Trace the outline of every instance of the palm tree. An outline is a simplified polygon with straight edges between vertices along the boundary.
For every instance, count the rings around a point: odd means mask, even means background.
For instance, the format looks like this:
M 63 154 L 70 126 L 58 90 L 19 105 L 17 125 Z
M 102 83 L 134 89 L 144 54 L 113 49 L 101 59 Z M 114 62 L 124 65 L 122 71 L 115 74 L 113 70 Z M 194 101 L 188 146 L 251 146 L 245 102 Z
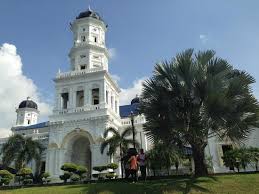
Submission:
M 110 127 L 105 130 L 104 135 L 103 135 L 105 140 L 102 143 L 100 147 L 102 155 L 106 147 L 108 147 L 107 155 L 111 156 L 116 153 L 116 151 L 119 147 L 120 157 L 122 160 L 123 155 L 126 153 L 129 146 L 130 145 L 134 145 L 134 141 L 132 139 L 128 138 L 132 133 L 132 128 L 130 127 L 126 128 L 120 133 L 119 131 L 112 127 Z M 121 161 L 121 168 L 122 178 L 123 176 L 123 165 Z M 136 142 L 136 145 L 138 145 L 138 142 Z
M 25 167 L 30 162 L 34 160 L 36 163 L 37 174 L 40 167 L 40 163 L 41 155 L 44 149 L 40 142 L 36 141 L 33 141 L 32 138 L 28 138 L 23 136 L 19 134 L 14 134 L 16 135 L 10 136 L 8 140 L 3 146 L 1 152 L 3 156 L 2 162 L 3 161 L 4 166 L 9 166 L 13 163 L 14 163 L 15 169 L 18 170 Z
M 204 150 L 208 143 L 208 139 L 215 136 L 222 138 L 228 138 L 237 142 L 245 139 L 254 127 L 258 126 L 259 112 L 259 105 L 252 93 L 251 85 L 255 82 L 254 78 L 244 71 L 236 70 L 225 60 L 215 56 L 215 52 L 210 50 L 194 54 L 193 49 L 189 49 L 179 54 L 169 62 L 160 63 L 156 65 L 153 76 L 144 82 L 141 100 L 141 112 L 145 114 L 147 122 L 145 128 L 149 134 L 154 138 L 169 143 L 175 143 L 185 145 L 189 144 L 192 148 L 192 153 L 195 165 L 195 175 L 207 175 Z
M 149 166 L 153 171 L 155 177 L 155 170 L 159 168 L 161 169 L 162 168 L 166 169 L 168 172 L 168 176 L 170 173 L 170 169 L 174 164 L 176 168 L 176 173 L 178 173 L 178 166 L 183 157 L 183 154 L 180 148 L 177 146 L 170 144 L 165 144 L 164 142 L 160 141 L 158 142 L 152 142 L 154 143 L 154 147 L 150 150 L 147 152 L 147 156 L 149 164 Z

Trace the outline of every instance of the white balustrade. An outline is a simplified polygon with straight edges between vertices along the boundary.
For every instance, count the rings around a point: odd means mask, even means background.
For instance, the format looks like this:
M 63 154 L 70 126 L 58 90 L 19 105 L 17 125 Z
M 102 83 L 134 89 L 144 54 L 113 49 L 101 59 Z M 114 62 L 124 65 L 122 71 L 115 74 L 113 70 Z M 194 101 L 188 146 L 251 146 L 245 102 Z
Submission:
M 82 70 L 79 70 L 67 72 L 64 72 L 60 73 L 62 72 L 57 73 L 56 79 L 59 79 L 71 77 L 82 75 L 85 75 L 86 74 L 95 72 L 104 70 L 103 67 L 97 67 L 99 68 L 94 68 Z
M 54 110 L 53 113 L 55 114 L 59 114 L 63 115 L 61 114 L 73 113 L 77 113 L 90 111 L 102 109 L 107 108 L 107 105 L 104 103 L 96 105 L 86 105 L 82 107 L 71 108 L 67 109 L 59 110 Z

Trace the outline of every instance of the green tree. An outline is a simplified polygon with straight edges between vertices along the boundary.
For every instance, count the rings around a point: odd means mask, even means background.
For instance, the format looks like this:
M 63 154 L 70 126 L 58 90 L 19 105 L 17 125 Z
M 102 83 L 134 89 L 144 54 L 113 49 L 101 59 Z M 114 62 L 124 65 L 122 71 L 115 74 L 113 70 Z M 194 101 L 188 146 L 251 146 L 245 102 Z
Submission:
M 100 150 L 103 155 L 103 153 L 106 147 L 108 147 L 108 151 L 107 154 L 111 156 L 111 155 L 115 154 L 117 149 L 119 148 L 120 156 L 120 158 L 122 158 L 124 153 L 126 153 L 129 146 L 129 145 L 133 145 L 133 141 L 131 138 L 127 138 L 132 134 L 132 129 L 131 127 L 124 129 L 121 133 L 117 130 L 111 127 L 105 130 L 104 135 L 103 135 L 105 140 L 102 142 Z M 123 165 L 121 161 L 121 168 L 122 178 L 123 176 Z M 136 145 L 139 146 L 139 144 L 140 143 L 136 142 Z M 109 134 L 109 138 L 108 136 Z
M 229 169 L 234 169 L 235 166 L 238 170 L 239 173 L 240 165 L 239 161 L 237 161 L 238 159 L 237 160 L 238 156 L 236 155 L 238 155 L 236 150 L 230 150 L 225 152 L 223 157 L 222 158 L 225 166 L 231 168 Z
M 98 180 L 102 179 L 104 177 L 100 176 L 101 172 L 108 169 L 108 167 L 106 166 L 96 166 L 92 168 L 94 169 L 93 170 L 100 172 L 96 175 L 98 176 L 94 178 L 98 178 Z
M 76 164 L 72 163 L 65 163 L 61 166 L 61 170 L 69 172 L 74 173 L 77 171 L 78 166 Z
M 49 183 L 51 181 L 50 177 L 50 173 L 46 172 L 45 172 L 41 174 L 41 178 L 43 185 L 45 183 Z
M 32 140 L 32 138 L 28 138 L 23 136 L 19 134 L 14 134 L 16 135 L 10 136 L 8 140 L 3 146 L 1 151 L 3 156 L 2 160 L 4 165 L 9 166 L 13 163 L 14 163 L 15 169 L 20 170 L 20 169 L 25 167 L 29 162 L 34 161 L 36 162 L 36 174 L 39 173 L 41 162 L 41 156 L 44 149 L 41 143 L 37 141 Z
M 151 134 L 155 139 L 162 140 L 169 144 L 176 142 L 184 145 L 189 144 L 192 148 L 192 154 L 195 165 L 195 175 L 200 176 L 207 175 L 207 171 L 204 150 L 208 143 L 208 139 L 215 136 L 222 138 L 227 137 L 233 141 L 240 141 L 247 137 L 254 127 L 258 126 L 259 110 L 258 102 L 252 94 L 251 84 L 255 82 L 254 78 L 247 73 L 233 68 L 226 60 L 216 57 L 215 52 L 210 50 L 194 54 L 193 49 L 189 49 L 177 55 L 169 62 L 160 63 L 156 65 L 153 76 L 144 82 L 141 100 L 141 112 L 145 114 L 147 122 L 145 128 L 150 136 Z
M 114 163 L 111 163 L 107 165 L 107 168 L 114 170 L 113 171 L 117 169 L 118 168 L 118 164 Z
M 0 170 L 0 186 L 5 185 L 9 185 L 9 184 L 12 180 L 14 177 L 15 176 L 8 171 L 6 170 Z
M 240 164 L 242 168 L 246 171 L 247 164 L 248 165 L 251 161 L 251 153 L 250 153 L 248 148 L 243 147 L 236 150 L 236 151 L 238 154 L 238 161 L 240 161 Z
M 180 162 L 182 159 L 183 155 L 180 150 L 179 147 L 171 145 L 166 144 L 160 141 L 161 142 L 155 142 L 154 147 L 147 153 L 147 157 L 149 162 L 149 166 L 153 171 L 155 177 L 155 171 L 158 169 L 166 169 L 168 172 L 168 176 L 170 173 L 170 169 L 173 165 L 174 166 L 176 167 L 176 171 L 178 171 L 178 167 Z
M 33 181 L 33 177 L 32 170 L 29 168 L 21 168 L 16 175 L 17 176 L 19 177 L 19 183 L 21 180 L 23 185 L 31 184 Z
M 81 181 L 84 177 L 85 179 L 85 175 L 87 172 L 87 168 L 83 166 L 79 166 L 81 165 L 77 166 L 77 171 L 76 169 L 75 174 L 77 174 L 79 176 L 80 180 Z
M 258 167 L 259 155 L 259 148 L 251 147 L 249 148 L 248 148 L 250 155 L 251 162 L 253 162 L 255 166 L 255 170 L 258 171 Z
M 67 180 L 71 178 L 70 177 L 74 174 L 73 173 L 65 171 L 64 170 L 64 174 L 62 175 L 60 175 L 60 179 L 64 181 L 64 183 L 67 183 Z
M 159 160 L 160 156 L 160 155 L 157 149 L 153 149 L 149 150 L 146 154 L 148 159 L 147 162 L 148 168 L 150 168 L 153 172 L 153 176 L 156 176 L 156 172 L 157 170 L 162 168 L 162 164 L 160 158 Z

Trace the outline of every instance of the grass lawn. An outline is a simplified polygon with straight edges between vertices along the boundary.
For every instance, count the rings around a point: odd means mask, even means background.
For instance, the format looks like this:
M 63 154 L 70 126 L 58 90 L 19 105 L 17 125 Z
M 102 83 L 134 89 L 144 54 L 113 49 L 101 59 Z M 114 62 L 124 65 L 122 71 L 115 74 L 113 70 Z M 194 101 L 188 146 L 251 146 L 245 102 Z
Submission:
M 189 178 L 180 178 L 161 180 L 154 180 L 145 182 L 140 182 L 133 184 L 120 182 L 100 183 L 95 183 L 80 185 L 54 186 L 44 187 L 37 187 L 20 189 L 12 190 L 0 190 L 0 194 L 98 194 L 153 194 L 151 193 L 160 194 L 199 194 L 204 193 L 223 194 L 259 194 L 259 174 L 241 174 L 237 175 L 230 175 L 207 177 L 203 177 L 195 179 Z

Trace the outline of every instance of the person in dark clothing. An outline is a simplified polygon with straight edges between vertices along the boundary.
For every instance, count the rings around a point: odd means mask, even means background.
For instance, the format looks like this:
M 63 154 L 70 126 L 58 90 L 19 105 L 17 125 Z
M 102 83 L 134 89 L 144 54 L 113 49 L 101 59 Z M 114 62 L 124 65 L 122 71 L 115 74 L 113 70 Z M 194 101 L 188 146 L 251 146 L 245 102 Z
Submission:
M 140 149 L 140 155 L 139 153 L 138 158 L 141 174 L 141 178 L 144 180 L 146 180 L 146 156 L 143 149 Z

